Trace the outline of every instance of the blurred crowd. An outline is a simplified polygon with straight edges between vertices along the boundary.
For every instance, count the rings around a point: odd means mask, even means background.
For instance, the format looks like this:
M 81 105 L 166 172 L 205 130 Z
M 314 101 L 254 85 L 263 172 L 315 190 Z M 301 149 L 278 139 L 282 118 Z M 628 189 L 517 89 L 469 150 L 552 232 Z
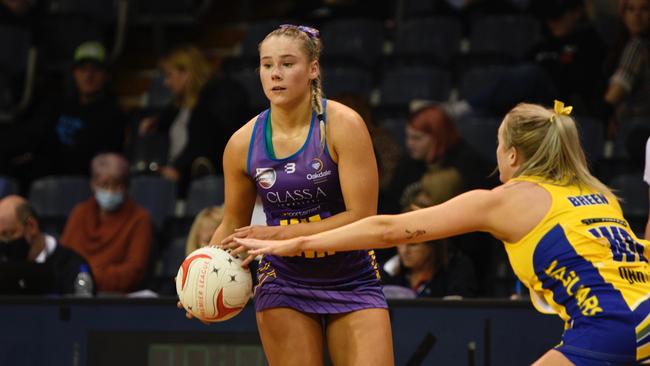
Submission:
M 257 77 L 257 44 L 268 31 L 285 22 L 313 25 L 320 29 L 324 46 L 322 68 L 325 96 L 350 106 L 364 118 L 372 137 L 380 174 L 379 213 L 396 213 L 438 204 L 471 189 L 490 189 L 498 184 L 495 167 L 496 130 L 504 113 L 521 101 L 550 105 L 555 98 L 573 106 L 591 168 L 604 183 L 645 196 L 633 196 L 622 205 L 638 236 L 644 235 L 648 209 L 647 187 L 642 179 L 646 142 L 650 136 L 650 0 L 381 0 L 280 1 L 274 7 L 262 1 L 245 1 L 246 6 L 219 15 L 218 36 L 237 30 L 237 39 L 214 40 L 212 44 L 230 41 L 232 46 L 219 51 L 201 45 L 215 34 L 191 32 L 179 40 L 168 32 L 160 51 L 160 38 L 151 38 L 154 47 L 126 37 L 126 48 L 116 33 L 105 31 L 117 24 L 121 13 L 100 22 L 103 9 L 67 9 L 67 1 L 0 0 L 0 40 L 11 40 L 0 58 L 0 198 L 0 261 L 51 263 L 57 279 L 50 292 L 73 293 L 72 283 L 81 265 L 89 265 L 97 293 L 124 294 L 148 288 L 160 294 L 174 294 L 172 279 L 184 255 L 206 243 L 223 216 L 223 150 L 231 134 L 266 106 Z M 394 297 L 507 297 L 520 295 L 501 245 L 486 234 L 477 233 L 439 241 L 413 244 L 377 253 L 388 295 Z M 139 104 L 111 81 L 134 74 L 149 76 Z M 194 28 L 208 29 L 222 2 L 214 1 L 209 9 L 192 12 Z M 89 31 L 57 34 L 50 27 L 62 20 L 71 26 L 79 23 Z M 157 60 L 144 68 L 135 60 L 145 47 Z M 142 16 L 145 5 L 129 1 L 130 10 Z M 104 1 L 111 10 L 122 2 Z

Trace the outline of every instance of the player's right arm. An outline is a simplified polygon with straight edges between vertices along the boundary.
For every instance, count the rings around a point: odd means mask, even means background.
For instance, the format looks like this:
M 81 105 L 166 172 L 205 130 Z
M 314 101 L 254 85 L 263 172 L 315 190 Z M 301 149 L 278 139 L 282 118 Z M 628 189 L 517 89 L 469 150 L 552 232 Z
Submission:
M 458 196 L 442 204 L 398 215 L 382 215 L 369 217 L 335 229 L 313 235 L 278 241 L 243 239 L 235 240 L 244 247 L 250 249 L 252 254 L 266 254 L 289 256 L 308 250 L 329 251 L 341 251 L 391 247 L 400 244 L 428 241 L 474 231 L 487 231 L 498 237 L 503 237 L 500 233 L 501 227 L 499 218 L 505 215 L 501 201 L 505 196 L 499 192 L 483 190 L 474 190 Z
M 248 154 L 248 146 L 252 133 L 255 120 L 254 118 L 232 135 L 224 150 L 223 162 L 225 198 L 224 207 L 224 216 L 222 221 L 210 240 L 210 244 L 218 244 L 226 237 L 233 233 L 235 229 L 244 226 L 249 225 L 256 198 L 255 186 L 246 174 L 246 165 Z M 189 319 L 194 318 L 188 311 L 185 316 Z M 176 305 L 180 309 L 184 308 L 179 300 Z
M 250 239 L 239 239 L 235 240 L 244 248 L 251 249 L 250 255 L 265 254 L 291 256 L 306 250 L 323 251 L 343 251 L 390 247 L 395 245 L 429 241 L 475 231 L 487 232 L 499 239 L 508 242 L 516 242 L 529 232 L 545 215 L 551 203 L 551 197 L 545 190 L 532 183 L 514 183 L 504 185 L 491 190 L 476 190 L 467 192 L 439 205 L 398 215 L 383 215 L 369 217 L 336 229 L 309 236 L 279 241 L 266 241 Z M 250 256 L 245 263 L 251 260 Z
M 218 245 L 225 238 L 231 234 L 238 228 L 249 225 L 256 198 L 256 192 L 254 184 L 247 174 L 246 169 L 250 139 L 256 119 L 252 119 L 236 132 L 231 137 L 225 148 L 223 159 L 225 198 L 224 207 L 224 216 L 222 221 L 210 240 L 210 245 Z

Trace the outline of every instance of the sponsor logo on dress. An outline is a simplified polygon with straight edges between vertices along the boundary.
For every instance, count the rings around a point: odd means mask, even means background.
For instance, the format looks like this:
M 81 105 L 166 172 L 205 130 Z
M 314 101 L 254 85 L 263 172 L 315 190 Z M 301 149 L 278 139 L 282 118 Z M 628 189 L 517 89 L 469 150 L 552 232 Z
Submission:
M 276 180 L 276 171 L 272 168 L 256 168 L 255 180 L 259 184 L 261 188 L 265 189 L 269 189 L 275 184 Z
M 313 158 L 310 165 L 315 172 L 307 174 L 306 177 L 308 180 L 312 181 L 317 184 L 319 184 L 327 181 L 327 177 L 332 174 L 332 170 L 327 170 L 323 171 L 324 167 L 324 164 L 322 160 L 318 158 Z

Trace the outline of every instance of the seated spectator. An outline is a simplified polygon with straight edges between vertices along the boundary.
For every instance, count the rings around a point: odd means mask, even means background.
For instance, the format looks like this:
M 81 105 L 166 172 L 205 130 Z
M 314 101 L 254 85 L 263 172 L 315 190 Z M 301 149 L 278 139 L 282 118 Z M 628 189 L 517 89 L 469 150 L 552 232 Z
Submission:
M 190 180 L 204 174 L 223 174 L 222 163 L 223 150 L 229 138 L 239 127 L 247 109 L 247 98 L 244 90 L 234 81 L 222 76 L 214 76 L 210 63 L 198 49 L 192 46 L 184 46 L 173 50 L 159 61 L 165 76 L 165 84 L 174 98 L 174 103 L 166 108 L 159 114 L 146 117 L 139 122 L 138 135 L 143 136 L 154 133 L 160 133 L 168 136 L 169 144 L 167 163 L 159 169 L 159 173 L 166 178 L 179 183 L 179 193 L 184 196 Z
M 408 156 L 402 159 L 394 174 L 394 178 L 380 198 L 380 213 L 398 213 L 409 201 L 409 196 L 403 194 L 410 192 L 414 189 L 408 187 L 418 183 L 425 173 L 441 169 L 452 168 L 458 170 L 462 179 L 460 193 L 468 190 L 493 186 L 488 177 L 491 171 L 487 163 L 462 139 L 448 114 L 440 106 L 426 106 L 416 111 L 410 116 L 406 129 L 406 145 Z
M 61 245 L 53 236 L 41 232 L 37 215 L 32 207 L 23 197 L 12 195 L 0 199 L 0 248 L 5 258 L 9 261 L 44 263 L 50 268 L 54 276 L 54 291 L 59 294 L 74 294 L 74 284 L 81 265 L 87 265 L 86 260 L 74 251 Z
M 71 72 L 74 83 L 73 95 L 44 99 L 35 102 L 34 110 L 1 134 L 0 149 L 0 156 L 6 159 L 5 173 L 17 177 L 20 181 L 25 192 L 31 180 L 50 174 L 80 174 L 87 175 L 91 159 L 100 152 L 121 152 L 124 146 L 127 118 L 120 108 L 116 99 L 108 90 L 108 68 L 104 46 L 96 42 L 85 42 L 78 46 L 74 54 L 74 65 Z
M 385 190 L 392 180 L 402 154 L 399 145 L 390 131 L 380 126 L 378 126 L 373 118 L 371 108 L 367 99 L 362 96 L 353 94 L 341 94 L 343 95 L 330 96 L 330 100 L 335 100 L 342 103 L 356 111 L 363 119 L 369 131 L 373 145 L 373 148 L 377 161 L 379 177 L 379 187 L 380 191 Z
M 149 214 L 140 206 L 127 196 L 129 179 L 129 164 L 125 158 L 115 153 L 105 153 L 97 156 L 92 160 L 91 188 L 95 196 L 78 204 L 69 217 L 61 237 L 61 241 L 84 256 L 89 262 L 96 279 L 97 290 L 101 292 L 118 292 L 123 293 L 135 290 L 146 273 L 152 238 L 152 226 Z
M 616 124 L 622 121 L 643 120 L 650 118 L 650 41 L 649 37 L 650 21 L 650 0 L 626 0 L 621 2 L 621 13 L 626 31 L 624 39 L 621 43 L 622 47 L 618 47 L 615 51 L 616 68 L 610 79 L 604 98 L 606 103 L 615 109 L 615 117 L 610 120 L 610 136 L 615 134 Z
M 396 266 L 394 260 L 390 261 L 384 267 L 385 273 L 382 277 L 384 284 L 402 286 L 412 289 L 418 297 L 441 297 L 452 296 L 469 297 L 476 296 L 477 286 L 475 271 L 471 260 L 453 245 L 449 239 L 404 245 L 397 248 L 399 261 Z M 422 204 L 431 202 L 424 191 L 415 196 L 420 197 L 418 203 Z
M 584 0 L 537 0 L 532 3 L 538 7 L 537 13 L 544 23 L 543 36 L 529 53 L 529 61 L 540 66 L 548 76 L 557 90 L 554 98 L 567 101 L 583 114 L 597 115 L 602 112 L 602 95 L 605 84 L 603 69 L 606 53 L 606 47 L 595 27 L 586 16 Z
M 56 149 L 54 154 L 57 164 L 55 174 L 87 174 L 91 159 L 100 152 L 122 152 L 124 148 L 125 130 L 127 123 L 127 118 L 120 108 L 116 99 L 108 90 L 108 67 L 105 47 L 99 42 L 85 42 L 78 46 L 74 55 L 74 65 L 72 71 L 75 86 L 74 95 L 56 106 L 52 128 L 53 146 L 48 146 L 48 149 Z
M 186 255 L 208 244 L 214 232 L 221 222 L 223 218 L 224 211 L 223 206 L 212 206 L 210 207 L 206 207 L 197 214 L 190 229 L 187 239 L 186 250 Z

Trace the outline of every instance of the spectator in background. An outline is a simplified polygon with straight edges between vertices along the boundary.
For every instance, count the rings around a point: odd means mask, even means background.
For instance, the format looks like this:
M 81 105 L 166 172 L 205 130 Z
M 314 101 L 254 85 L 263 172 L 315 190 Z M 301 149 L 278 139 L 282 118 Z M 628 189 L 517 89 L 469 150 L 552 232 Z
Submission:
M 371 137 L 372 142 L 377 161 L 379 176 L 379 188 L 381 192 L 386 189 L 392 180 L 401 157 L 400 147 L 391 132 L 377 125 L 374 121 L 372 114 L 371 108 L 366 98 L 359 95 L 348 94 L 333 96 L 330 98 L 348 106 L 357 112 L 365 122 Z
M 92 161 L 91 188 L 95 196 L 78 204 L 69 217 L 61 237 L 61 241 L 84 256 L 89 262 L 96 279 L 97 291 L 123 293 L 135 290 L 146 272 L 149 256 L 152 237 L 152 224 L 148 213 L 127 196 L 129 177 L 129 164 L 125 158 L 115 152 L 97 155 Z
M 88 174 L 91 159 L 100 152 L 123 152 L 127 118 L 119 106 L 117 100 L 108 90 L 108 67 L 105 48 L 100 42 L 84 42 L 77 47 L 74 54 L 74 65 L 72 71 L 75 87 L 73 96 L 64 100 L 61 104 L 54 105 L 55 111 L 49 122 L 53 123 L 50 133 L 51 143 L 43 153 L 54 158 L 55 169 L 54 174 Z
M 606 53 L 606 46 L 593 25 L 586 16 L 584 0 L 536 0 L 533 4 L 534 10 L 543 22 L 543 36 L 529 53 L 529 59 L 532 63 L 541 67 L 551 80 L 557 91 L 554 97 L 569 101 L 580 113 L 600 116 L 603 109 L 602 100 L 605 84 L 603 69 Z
M 37 101 L 32 112 L 2 131 L 0 145 L 0 169 L 3 173 L 16 177 L 21 183 L 22 192 L 26 192 L 31 181 L 42 176 L 56 174 L 89 174 L 88 169 L 91 159 L 100 152 L 121 152 L 124 146 L 127 117 L 120 108 L 116 99 L 108 90 L 108 68 L 105 48 L 98 42 L 84 42 L 77 47 L 73 59 L 72 75 L 74 82 L 74 90 L 72 95 Z
M 187 239 L 186 250 L 186 255 L 188 255 L 192 252 L 208 244 L 214 232 L 221 222 L 223 218 L 224 212 L 223 206 L 211 206 L 203 209 L 197 214 L 190 229 Z
M 165 84 L 174 98 L 174 103 L 156 115 L 146 117 L 140 121 L 137 133 L 141 136 L 156 133 L 164 134 L 170 140 L 166 164 L 159 169 L 161 175 L 179 184 L 179 193 L 184 196 L 192 178 L 205 174 L 223 174 L 222 161 L 223 151 L 230 136 L 237 130 L 247 108 L 247 100 L 246 93 L 239 84 L 223 76 L 215 76 L 212 67 L 207 59 L 195 46 L 183 46 L 173 50 L 161 59 L 160 66 L 165 75 Z
M 380 213 L 397 213 L 401 211 L 401 207 L 407 205 L 409 201 L 408 192 L 413 190 L 408 187 L 417 184 L 425 174 L 435 174 L 436 169 L 451 168 L 458 170 L 462 179 L 462 192 L 478 188 L 486 188 L 492 186 L 488 179 L 491 170 L 486 162 L 462 139 L 448 114 L 440 106 L 426 106 L 416 111 L 410 116 L 406 130 L 406 144 L 408 157 L 403 158 L 395 172 L 393 180 L 381 198 L 380 205 Z
M 621 15 L 625 25 L 626 33 L 623 40 L 615 50 L 612 58 L 616 63 L 615 70 L 610 79 L 604 98 L 605 102 L 615 110 L 615 117 L 610 120 L 610 137 L 615 133 L 616 125 L 622 121 L 631 122 L 635 120 L 648 120 L 650 116 L 650 41 L 648 37 L 650 26 L 650 0 L 622 0 L 621 5 Z
M 54 276 L 54 289 L 59 294 L 74 294 L 74 284 L 81 265 L 87 265 L 86 260 L 74 251 L 61 245 L 53 236 L 41 232 L 38 218 L 32 206 L 21 196 L 11 195 L 0 199 L 0 240 L 4 243 L 0 243 L 1 253 L 10 261 L 26 261 L 47 264 Z
M 398 256 L 386 263 L 383 268 L 382 278 L 385 285 L 400 286 L 410 288 L 419 297 L 441 297 L 452 296 L 471 297 L 477 295 L 477 283 L 473 262 L 452 244 L 451 238 L 427 242 L 415 243 L 397 247 Z M 421 190 L 413 198 L 413 205 L 404 212 L 423 207 L 431 206 L 435 202 L 443 202 L 456 195 L 455 192 L 447 192 L 446 198 L 444 192 L 440 191 L 437 198 L 432 198 L 425 190 Z M 450 176 L 450 183 L 456 180 Z M 439 189 L 446 190 L 445 186 Z

